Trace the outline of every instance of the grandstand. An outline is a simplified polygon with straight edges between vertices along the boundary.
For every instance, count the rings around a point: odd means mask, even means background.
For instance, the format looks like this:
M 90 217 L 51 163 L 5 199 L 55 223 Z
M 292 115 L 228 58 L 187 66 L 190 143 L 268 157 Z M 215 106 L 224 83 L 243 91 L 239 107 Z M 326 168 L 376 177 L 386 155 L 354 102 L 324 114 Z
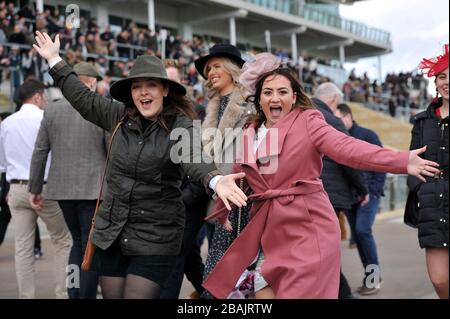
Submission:
M 178 34 L 185 40 L 191 40 L 195 34 L 211 42 L 230 42 L 238 45 L 243 51 L 255 48 L 264 51 L 268 48 L 276 48 L 289 52 L 289 56 L 296 62 L 299 55 L 305 54 L 326 60 L 337 60 L 342 67 L 344 61 L 353 61 L 359 58 L 375 56 L 390 52 L 392 48 L 388 32 L 340 17 L 338 4 L 343 3 L 352 3 L 353 1 L 276 0 L 138 0 L 101 0 L 95 1 L 81 0 L 77 2 L 85 19 L 96 18 L 101 29 L 111 24 L 113 30 L 119 30 L 132 20 L 140 26 L 147 26 L 151 31 L 168 30 L 170 34 Z M 59 8 L 60 12 L 65 12 L 65 6 L 72 2 L 71 0 L 46 0 L 40 5 L 44 8 Z
M 70 64 L 83 59 L 91 59 L 100 70 L 109 75 L 108 82 L 99 84 L 107 91 L 111 80 L 125 76 L 134 58 L 140 54 L 151 54 L 178 59 L 185 68 L 185 83 L 193 88 L 194 95 L 201 90 L 201 83 L 192 61 L 206 53 L 213 43 L 224 42 L 236 44 L 244 54 L 269 50 L 289 63 L 298 70 L 299 76 L 309 93 L 313 93 L 315 86 L 321 82 L 331 80 L 342 87 L 349 77 L 342 65 L 347 61 L 355 61 L 360 58 L 379 56 L 393 51 L 389 32 L 343 18 L 339 15 L 339 4 L 351 5 L 358 0 L 157 0 L 77 0 L 81 21 L 80 29 L 66 29 L 64 23 L 65 17 L 72 12 L 65 12 L 72 0 L 0 1 L 0 79 L 2 83 L 0 95 L 1 110 L 14 110 L 14 89 L 29 75 L 35 76 L 51 85 L 51 78 L 47 75 L 47 65 L 30 50 L 35 30 L 43 30 L 53 34 L 59 33 L 62 40 L 62 52 Z M 356 103 L 351 105 L 360 123 L 377 131 L 385 144 L 393 148 L 404 149 L 408 147 L 410 126 L 395 119 L 367 109 Z M 386 110 L 385 99 L 375 101 L 363 100 L 359 102 L 371 102 L 379 110 Z M 201 94 L 197 101 L 202 102 Z

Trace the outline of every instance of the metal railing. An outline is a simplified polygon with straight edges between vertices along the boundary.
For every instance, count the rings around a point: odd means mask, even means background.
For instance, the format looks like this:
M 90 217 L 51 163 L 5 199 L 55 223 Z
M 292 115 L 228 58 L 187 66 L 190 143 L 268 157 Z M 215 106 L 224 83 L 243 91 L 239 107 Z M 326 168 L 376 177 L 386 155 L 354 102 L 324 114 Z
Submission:
M 384 189 L 385 196 L 381 198 L 379 210 L 382 212 L 395 210 L 404 208 L 406 201 L 408 193 L 407 181 L 407 175 L 397 175 L 387 174 Z
M 299 8 L 298 1 L 292 0 L 243 0 L 243 1 L 273 10 L 288 14 L 299 16 L 307 20 L 319 23 L 322 25 L 334 28 L 346 32 L 351 33 L 369 40 L 386 45 L 390 45 L 390 33 L 381 29 L 370 27 L 362 23 L 340 17 L 340 16 L 329 12 L 306 6 L 301 9 Z

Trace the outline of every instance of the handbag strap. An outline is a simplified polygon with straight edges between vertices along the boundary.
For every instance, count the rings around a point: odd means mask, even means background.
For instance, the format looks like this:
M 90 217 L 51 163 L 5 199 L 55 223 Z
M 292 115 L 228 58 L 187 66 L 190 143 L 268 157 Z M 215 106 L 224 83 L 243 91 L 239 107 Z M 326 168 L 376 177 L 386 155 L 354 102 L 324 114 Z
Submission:
M 98 209 L 100 205 L 100 202 L 103 191 L 105 179 L 111 151 L 114 138 L 116 134 L 120 127 L 124 122 L 126 115 L 124 115 L 119 121 L 112 133 L 111 138 L 109 142 L 106 159 L 104 168 L 101 180 L 100 188 L 98 197 L 97 198 L 96 205 L 94 213 L 92 220 L 92 229 L 94 226 L 96 217 Z
M 241 225 L 242 211 L 242 207 L 240 207 L 238 211 L 238 221 L 237 230 L 237 234 L 238 236 L 241 230 Z M 241 190 L 243 190 L 244 178 L 241 178 L 240 180 L 240 184 L 239 186 Z

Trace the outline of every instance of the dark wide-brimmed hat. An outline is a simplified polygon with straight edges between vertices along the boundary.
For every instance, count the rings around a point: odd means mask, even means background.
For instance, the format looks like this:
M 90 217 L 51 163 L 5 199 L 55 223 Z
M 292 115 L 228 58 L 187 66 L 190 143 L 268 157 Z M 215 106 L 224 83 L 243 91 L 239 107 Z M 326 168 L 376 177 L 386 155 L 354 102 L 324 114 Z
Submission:
M 240 50 L 236 47 L 232 45 L 228 44 L 216 44 L 210 49 L 209 54 L 196 60 L 195 62 L 195 66 L 198 72 L 203 78 L 207 79 L 207 77 L 204 73 L 204 69 L 207 63 L 211 58 L 216 57 L 224 57 L 228 58 L 236 63 L 241 67 L 246 62 L 242 59 Z
M 183 85 L 168 78 L 163 64 L 161 60 L 155 56 L 145 55 L 141 55 L 136 59 L 134 64 L 130 71 L 130 75 L 125 79 L 120 80 L 116 82 L 111 86 L 110 91 L 111 96 L 115 99 L 122 102 L 128 103 L 132 102 L 131 88 L 132 80 L 137 79 L 152 78 L 161 80 L 169 85 L 169 90 L 173 90 L 179 94 L 184 95 L 186 94 L 186 90 Z
M 80 62 L 76 64 L 75 64 L 73 68 L 75 72 L 77 75 L 93 77 L 97 79 L 99 81 L 101 81 L 103 77 L 97 71 L 93 65 L 87 62 Z

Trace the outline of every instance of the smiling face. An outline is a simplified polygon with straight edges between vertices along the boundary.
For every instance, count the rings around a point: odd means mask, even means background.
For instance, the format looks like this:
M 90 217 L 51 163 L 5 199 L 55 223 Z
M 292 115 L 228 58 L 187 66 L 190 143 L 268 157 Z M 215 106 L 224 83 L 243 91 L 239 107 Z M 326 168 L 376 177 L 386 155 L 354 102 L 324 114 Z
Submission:
M 212 86 L 212 88 L 219 92 L 220 95 L 223 96 L 228 94 L 232 92 L 234 85 L 233 79 L 229 71 L 225 68 L 224 63 L 222 58 L 211 58 L 208 62 L 206 67 L 206 71 L 205 73 Z
M 133 101 L 135 105 L 143 117 L 147 119 L 154 119 L 162 112 L 163 106 L 163 98 L 168 95 L 169 90 L 167 86 L 165 86 L 161 80 L 148 78 L 146 79 L 141 79 L 133 80 L 131 87 L 131 93 Z
M 443 98 L 443 99 L 448 101 L 449 99 L 449 68 L 447 68 L 447 69 L 437 75 L 435 81 L 436 87 L 439 93 Z
M 282 75 L 276 75 L 270 76 L 264 81 L 262 88 L 259 102 L 266 119 L 265 125 L 268 129 L 290 113 L 296 101 L 296 95 L 293 91 L 290 80 Z

